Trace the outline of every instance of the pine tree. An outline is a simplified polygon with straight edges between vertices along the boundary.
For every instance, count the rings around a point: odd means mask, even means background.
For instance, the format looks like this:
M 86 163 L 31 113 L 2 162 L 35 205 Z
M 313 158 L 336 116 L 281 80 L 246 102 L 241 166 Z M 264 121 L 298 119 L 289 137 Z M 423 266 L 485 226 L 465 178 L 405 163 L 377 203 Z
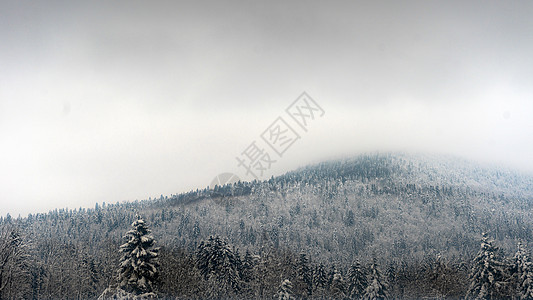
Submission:
M 370 272 L 369 276 L 368 285 L 364 292 L 363 299 L 367 300 L 382 299 L 388 299 L 387 285 L 384 280 L 376 265 L 375 260 L 370 267 Z
M 90 298 L 94 298 L 97 294 L 98 284 L 99 280 L 99 276 L 97 268 L 93 258 L 88 256 L 89 255 L 85 254 L 81 262 L 81 266 L 84 274 L 83 283 L 87 290 L 86 293 Z
M 484 232 L 481 241 L 481 248 L 474 260 L 470 276 L 470 286 L 465 297 L 468 299 L 494 299 L 499 298 L 498 295 L 502 288 L 507 266 L 502 261 L 499 254 L 499 249 L 493 245 L 493 241 L 489 239 Z
M 155 241 L 144 221 L 138 216 L 131 226 L 134 228 L 126 233 L 125 238 L 128 239 L 126 243 L 120 246 L 120 250 L 122 257 L 120 261 L 119 274 L 119 288 L 128 293 L 138 295 L 153 292 L 153 282 L 158 278 L 158 252 L 159 248 L 154 248 Z
M 327 287 L 330 288 L 332 284 L 335 273 L 337 269 L 336 269 L 335 265 L 331 265 L 333 266 L 329 267 L 329 270 L 327 274 Z
M 207 241 L 202 241 L 198 247 L 196 255 L 196 263 L 197 267 L 204 279 L 210 282 L 210 286 L 212 290 L 208 291 L 208 297 L 215 297 L 215 298 L 231 296 L 241 290 L 240 283 L 240 279 L 238 271 L 238 261 L 235 255 L 226 242 L 218 237 L 210 236 Z
M 367 277 L 359 262 L 360 261 L 355 261 L 350 267 L 348 274 L 347 280 L 348 290 L 348 298 L 353 299 L 360 299 L 363 295 L 365 290 L 368 285 Z
M 306 296 L 308 296 L 312 295 L 312 275 L 311 270 L 309 266 L 309 261 L 305 253 L 300 253 L 300 254 L 297 265 L 297 270 L 299 279 L 301 280 L 304 285 L 305 292 Z
M 520 299 L 533 299 L 533 265 L 527 253 L 523 247 L 521 243 L 518 244 L 518 249 L 514 257 L 514 269 L 517 286 L 517 293 Z
M 321 262 L 319 265 L 315 267 L 315 270 L 313 274 L 313 282 L 316 289 L 321 288 L 327 288 L 328 283 L 328 279 L 325 267 Z
M 332 298 L 335 299 L 341 299 L 341 300 L 346 298 L 346 291 L 345 282 L 342 276 L 339 271 L 335 270 L 334 269 L 334 273 L 330 289 Z
M 440 297 L 448 298 L 446 297 L 450 292 L 452 288 L 455 283 L 455 279 L 453 276 L 454 271 L 448 266 L 448 262 L 439 254 L 436 258 L 429 271 L 429 278 L 432 289 L 436 291 Z
M 395 285 L 397 281 L 396 275 L 397 277 L 397 271 L 394 262 L 390 262 L 386 270 L 385 275 L 385 279 L 388 285 L 388 292 L 390 293 L 394 291 Z
M 289 300 L 294 299 L 293 294 L 293 289 L 291 281 L 287 279 L 285 279 L 281 284 L 278 290 L 278 299 L 281 300 Z
M 248 282 L 252 280 L 253 273 L 253 269 L 254 269 L 257 263 L 255 259 L 252 255 L 249 250 L 247 250 L 243 259 L 242 264 L 242 269 L 240 273 L 240 277 L 241 277 L 243 281 Z

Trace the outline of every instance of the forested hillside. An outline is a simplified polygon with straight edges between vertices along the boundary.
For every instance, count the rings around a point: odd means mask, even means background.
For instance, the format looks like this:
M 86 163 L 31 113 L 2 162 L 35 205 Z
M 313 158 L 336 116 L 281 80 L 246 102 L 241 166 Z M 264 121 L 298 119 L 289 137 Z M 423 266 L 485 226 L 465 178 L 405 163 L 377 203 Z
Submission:
M 152 288 L 157 296 L 168 298 L 253 298 L 268 299 L 281 297 L 332 298 L 388 297 L 401 298 L 441 297 L 452 298 L 479 295 L 476 285 L 486 280 L 475 277 L 476 260 L 482 251 L 494 251 L 502 272 L 492 298 L 517 296 L 526 275 L 532 269 L 527 257 L 533 246 L 533 177 L 506 170 L 488 167 L 451 157 L 394 153 L 363 155 L 351 159 L 332 161 L 299 169 L 265 181 L 243 182 L 128 203 L 97 204 L 94 209 L 57 209 L 45 214 L 36 214 L 23 218 L 0 218 L 0 299 L 30 298 L 39 299 L 81 299 L 98 298 L 106 288 L 117 285 L 119 264 L 124 235 L 139 215 L 149 227 L 158 248 L 158 275 Z M 205 261 L 213 252 L 223 258 L 223 268 Z M 521 244 L 522 270 L 514 257 L 519 240 Z

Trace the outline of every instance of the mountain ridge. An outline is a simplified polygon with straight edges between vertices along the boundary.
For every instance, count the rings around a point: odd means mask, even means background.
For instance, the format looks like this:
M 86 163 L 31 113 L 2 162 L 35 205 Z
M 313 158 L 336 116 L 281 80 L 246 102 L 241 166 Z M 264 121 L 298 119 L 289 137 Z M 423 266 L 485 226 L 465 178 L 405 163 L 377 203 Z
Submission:
M 307 255 L 314 266 L 324 265 L 345 275 L 352 261 L 375 262 L 390 269 L 399 268 L 406 274 L 427 273 L 426 265 L 434 265 L 437 258 L 449 266 L 453 280 L 465 281 L 473 257 L 478 250 L 482 233 L 487 232 L 508 256 L 515 252 L 518 241 L 522 241 L 525 249 L 533 249 L 533 206 L 530 176 L 472 165 L 461 160 L 425 158 L 407 154 L 367 154 L 350 159 L 319 163 L 262 181 L 240 182 L 156 199 L 95 206 L 90 209 L 57 209 L 45 214 L 30 215 L 26 218 L 0 218 L 0 229 L 7 234 L 10 230 L 28 242 L 32 276 L 48 284 L 43 287 L 35 286 L 36 293 L 43 298 L 63 298 L 77 290 L 86 273 L 92 275 L 93 285 L 83 292 L 88 298 L 98 295 L 114 281 L 119 257 L 118 249 L 129 226 L 141 214 L 162 251 L 161 262 L 165 278 L 162 289 L 169 295 L 185 293 L 193 298 L 195 291 L 191 286 L 202 288 L 201 278 L 195 277 L 194 256 L 201 244 L 213 236 L 223 238 L 239 256 L 246 252 L 257 259 L 260 266 L 268 266 L 269 274 L 256 282 L 268 286 L 268 295 L 274 295 L 281 276 L 294 272 L 293 264 L 298 253 Z M 396 291 L 397 295 L 427 295 L 422 279 L 410 284 L 412 277 L 395 283 L 396 287 L 410 286 L 407 293 Z M 463 294 L 466 288 L 460 284 L 454 293 Z M 185 280 L 183 284 L 174 282 L 176 276 Z M 56 277 L 45 274 L 61 274 Z

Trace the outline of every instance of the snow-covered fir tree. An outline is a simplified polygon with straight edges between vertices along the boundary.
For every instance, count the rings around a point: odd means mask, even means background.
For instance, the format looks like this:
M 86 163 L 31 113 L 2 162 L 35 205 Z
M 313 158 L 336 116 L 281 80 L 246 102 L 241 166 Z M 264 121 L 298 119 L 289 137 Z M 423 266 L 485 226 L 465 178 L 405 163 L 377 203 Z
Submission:
M 530 259 L 528 254 L 519 241 L 517 251 L 514 257 L 514 275 L 516 282 L 516 286 L 517 292 L 519 299 L 533 299 L 533 265 Z
M 325 265 L 321 263 L 314 266 L 312 274 L 313 290 L 313 297 L 319 299 L 323 299 L 329 295 L 329 282 L 328 275 Z
M 315 267 L 315 269 L 313 273 L 313 284 L 315 288 L 315 289 L 326 288 L 327 288 L 328 282 L 328 278 L 327 273 L 325 267 L 321 262 L 319 265 Z
M 390 261 L 388 265 L 385 272 L 384 276 L 388 286 L 388 291 L 389 295 L 394 293 L 395 291 L 397 279 L 397 270 L 394 262 Z
M 206 296 L 215 298 L 224 296 L 226 297 L 234 295 L 241 289 L 240 282 L 238 260 L 235 255 L 226 242 L 217 236 L 210 236 L 208 240 L 202 241 L 198 247 L 196 255 L 196 265 L 204 279 L 208 281 L 211 290 L 206 291 Z
M 433 265 L 429 269 L 429 274 L 428 278 L 431 283 L 432 289 L 437 293 L 438 297 L 442 297 L 447 298 L 446 295 L 450 292 L 450 287 L 454 284 L 453 281 L 455 281 L 453 277 L 450 277 L 450 272 L 451 270 L 448 266 L 448 262 L 439 254 L 438 254 Z
M 86 286 L 87 291 L 86 294 L 91 298 L 97 297 L 97 285 L 99 280 L 98 275 L 98 271 L 95 263 L 94 258 L 90 257 L 86 254 L 86 256 L 82 259 L 81 263 L 81 267 L 84 275 L 82 281 L 83 285 Z
M 328 288 L 330 288 L 333 281 L 333 279 L 337 269 L 336 269 L 335 265 L 333 265 L 329 268 L 329 272 L 327 274 L 327 280 L 328 278 L 327 284 Z
M 289 300 L 294 299 L 293 294 L 293 289 L 291 281 L 287 279 L 285 279 L 281 284 L 279 287 L 278 294 L 278 299 L 281 300 Z
M 359 261 L 355 261 L 350 267 L 347 276 L 347 284 L 348 288 L 347 295 L 349 299 L 361 299 L 368 284 L 368 282 L 366 274 L 360 265 Z
M 127 232 L 125 236 L 127 242 L 120 246 L 120 251 L 122 255 L 119 266 L 119 274 L 118 287 L 126 292 L 138 295 L 153 292 L 153 282 L 158 278 L 158 252 L 159 248 L 154 247 L 155 241 L 143 219 L 138 215 L 132 225 L 133 229 Z
M 253 279 L 252 278 L 252 272 L 254 268 L 257 263 L 255 258 L 253 256 L 249 250 L 246 250 L 245 255 L 242 262 L 242 266 L 240 272 L 239 271 L 240 276 L 243 281 L 248 282 Z
M 379 271 L 375 261 L 370 265 L 368 282 L 368 286 L 366 288 L 364 292 L 363 299 L 367 300 L 384 299 L 388 299 L 389 297 L 387 289 L 388 289 L 387 284 Z
M 334 270 L 334 272 L 330 290 L 332 298 L 335 299 L 345 299 L 346 297 L 346 287 L 345 282 L 342 276 L 338 270 Z
M 298 277 L 302 284 L 303 284 L 302 288 L 303 292 L 306 296 L 310 296 L 312 293 L 312 273 L 309 264 L 309 259 L 308 259 L 306 254 L 302 252 L 299 256 L 297 264 L 297 269 Z
M 470 275 L 470 285 L 466 295 L 466 299 L 495 299 L 500 298 L 499 296 L 504 286 L 504 283 L 507 266 L 503 261 L 499 252 L 499 249 L 493 245 L 493 241 L 489 239 L 486 233 L 483 233 L 481 241 L 481 247 L 474 261 Z

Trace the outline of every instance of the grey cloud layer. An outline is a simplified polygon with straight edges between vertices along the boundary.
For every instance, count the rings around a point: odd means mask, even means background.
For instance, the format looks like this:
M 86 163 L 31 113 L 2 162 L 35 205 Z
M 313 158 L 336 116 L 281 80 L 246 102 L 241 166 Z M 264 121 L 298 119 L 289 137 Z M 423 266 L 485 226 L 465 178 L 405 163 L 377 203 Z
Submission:
M 0 143 L 3 150 L 0 190 L 1 214 L 44 210 L 59 206 L 92 206 L 93 202 L 127 200 L 178 192 L 208 184 L 217 172 L 238 171 L 234 159 L 303 90 L 308 91 L 326 109 L 326 116 L 271 173 L 277 174 L 294 167 L 336 155 L 387 149 L 447 152 L 488 161 L 502 162 L 533 171 L 529 156 L 533 148 L 529 141 L 533 131 L 532 120 L 533 38 L 532 3 L 528 1 L 451 2 L 447 1 L 341 1 L 329 2 L 309 1 L 139 2 L 133 1 L 93 2 L 16 2 L 0 4 Z

